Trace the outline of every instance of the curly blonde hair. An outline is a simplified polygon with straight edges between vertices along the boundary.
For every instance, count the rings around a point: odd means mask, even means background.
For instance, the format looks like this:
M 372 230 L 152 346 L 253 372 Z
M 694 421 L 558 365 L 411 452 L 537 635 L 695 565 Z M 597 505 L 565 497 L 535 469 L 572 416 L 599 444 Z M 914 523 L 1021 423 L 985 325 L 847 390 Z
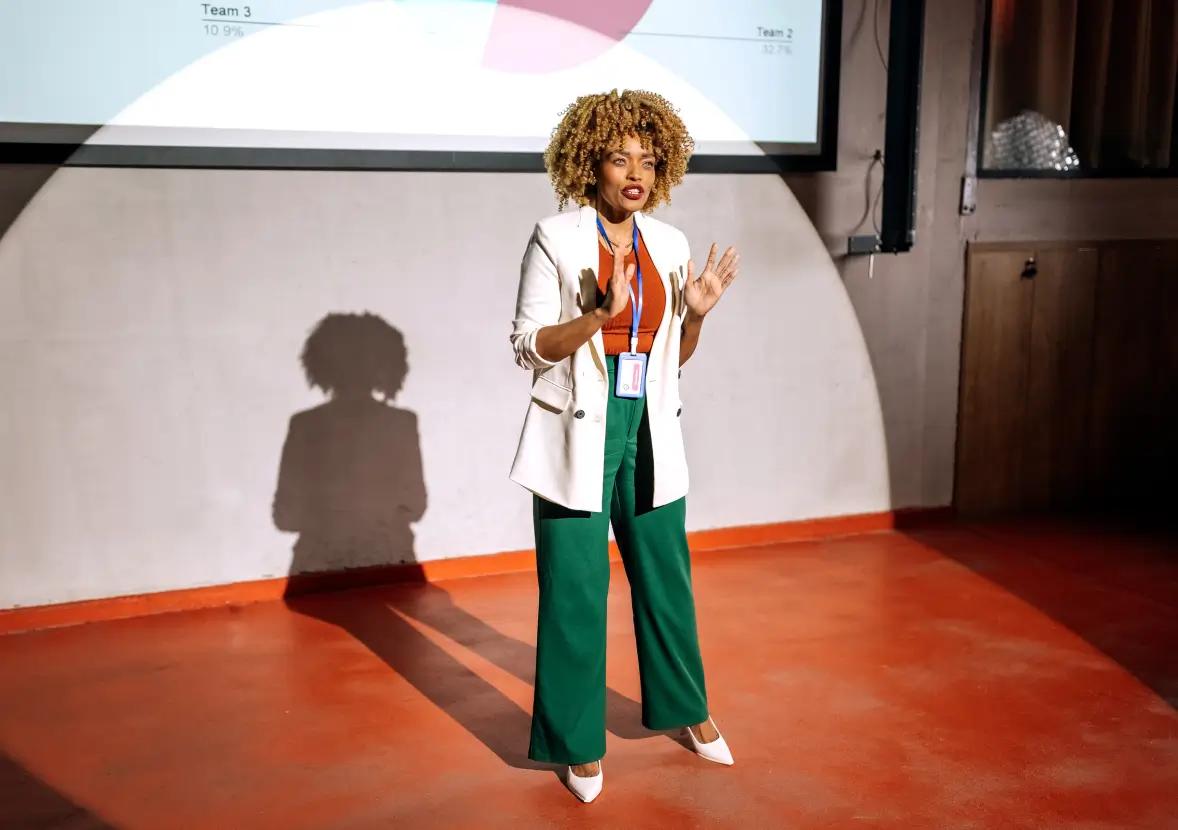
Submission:
M 589 205 L 595 196 L 597 172 L 606 153 L 621 147 L 626 137 L 636 135 L 644 148 L 654 153 L 656 160 L 655 182 L 643 210 L 648 212 L 663 203 L 670 203 L 670 192 L 684 177 L 694 144 L 674 106 L 663 96 L 649 91 L 615 89 L 610 92 L 580 96 L 564 110 L 544 154 L 544 162 L 559 200 L 559 209 L 563 210 L 570 200 L 579 205 Z

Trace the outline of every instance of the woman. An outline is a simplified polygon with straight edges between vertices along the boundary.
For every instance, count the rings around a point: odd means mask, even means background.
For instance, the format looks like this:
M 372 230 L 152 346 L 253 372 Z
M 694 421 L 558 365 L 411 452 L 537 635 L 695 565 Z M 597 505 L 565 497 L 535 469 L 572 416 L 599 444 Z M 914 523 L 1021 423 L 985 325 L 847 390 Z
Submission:
M 641 680 L 643 724 L 654 731 L 684 727 L 696 752 L 710 760 L 731 765 L 732 756 L 709 715 L 697 637 L 684 518 L 688 479 L 680 426 L 679 368 L 695 351 L 704 319 L 736 276 L 739 257 L 731 246 L 717 261 L 714 243 L 702 272 L 696 274 L 683 233 L 644 214 L 669 200 L 670 190 L 682 180 L 694 145 L 672 105 L 656 93 L 617 90 L 578 98 L 563 114 L 544 157 L 562 209 L 571 199 L 581 208 L 539 221 L 524 255 L 512 339 L 517 364 L 534 372 L 531 399 L 510 478 L 534 493 L 534 525 L 540 591 L 535 696 L 529 758 L 569 765 L 565 782 L 581 801 L 592 801 L 602 789 L 604 756 L 606 605 L 609 576 L 607 533 L 611 521 L 631 587 Z

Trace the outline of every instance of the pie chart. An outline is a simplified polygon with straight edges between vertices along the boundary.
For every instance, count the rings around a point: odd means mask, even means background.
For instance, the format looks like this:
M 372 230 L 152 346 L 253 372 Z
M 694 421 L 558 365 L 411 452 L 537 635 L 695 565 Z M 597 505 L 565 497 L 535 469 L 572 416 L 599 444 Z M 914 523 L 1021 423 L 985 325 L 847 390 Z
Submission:
M 497 5 L 484 55 L 484 65 L 489 68 L 517 72 L 548 72 L 572 67 L 597 57 L 605 50 L 628 35 L 650 7 L 652 0 L 602 0 L 586 3 L 572 3 L 559 0 L 504 0 Z M 511 14 L 508 7 L 535 13 L 531 15 Z

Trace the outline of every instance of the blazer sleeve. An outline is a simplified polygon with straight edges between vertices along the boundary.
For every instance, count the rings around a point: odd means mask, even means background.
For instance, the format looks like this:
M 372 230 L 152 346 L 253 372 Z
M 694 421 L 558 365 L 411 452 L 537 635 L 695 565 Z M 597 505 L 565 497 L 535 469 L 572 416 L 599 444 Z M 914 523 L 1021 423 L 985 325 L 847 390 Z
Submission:
M 536 225 L 523 258 L 512 333 L 510 337 L 516 364 L 525 369 L 543 369 L 556 365 L 541 356 L 536 349 L 536 337 L 541 328 L 559 323 L 561 310 L 559 277 L 551 240 L 540 224 Z

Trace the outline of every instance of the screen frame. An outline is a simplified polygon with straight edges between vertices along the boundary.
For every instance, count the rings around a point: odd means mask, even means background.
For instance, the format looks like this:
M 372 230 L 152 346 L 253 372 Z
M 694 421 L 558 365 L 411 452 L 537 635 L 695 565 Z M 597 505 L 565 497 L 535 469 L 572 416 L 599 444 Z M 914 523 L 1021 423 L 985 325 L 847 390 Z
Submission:
M 0 141 L 0 164 L 91 167 L 304 170 L 506 172 L 544 172 L 541 153 L 513 152 L 326 149 L 308 148 L 216 147 L 205 146 L 88 144 L 82 139 L 40 141 Z M 815 152 L 780 151 L 779 145 L 761 145 L 764 155 L 696 154 L 690 160 L 689 171 L 708 173 L 772 173 L 834 171 L 837 163 L 843 0 L 823 0 L 823 12 L 818 111 L 818 139 Z M 97 125 L 19 125 L 26 131 L 68 132 L 89 135 L 101 128 Z

